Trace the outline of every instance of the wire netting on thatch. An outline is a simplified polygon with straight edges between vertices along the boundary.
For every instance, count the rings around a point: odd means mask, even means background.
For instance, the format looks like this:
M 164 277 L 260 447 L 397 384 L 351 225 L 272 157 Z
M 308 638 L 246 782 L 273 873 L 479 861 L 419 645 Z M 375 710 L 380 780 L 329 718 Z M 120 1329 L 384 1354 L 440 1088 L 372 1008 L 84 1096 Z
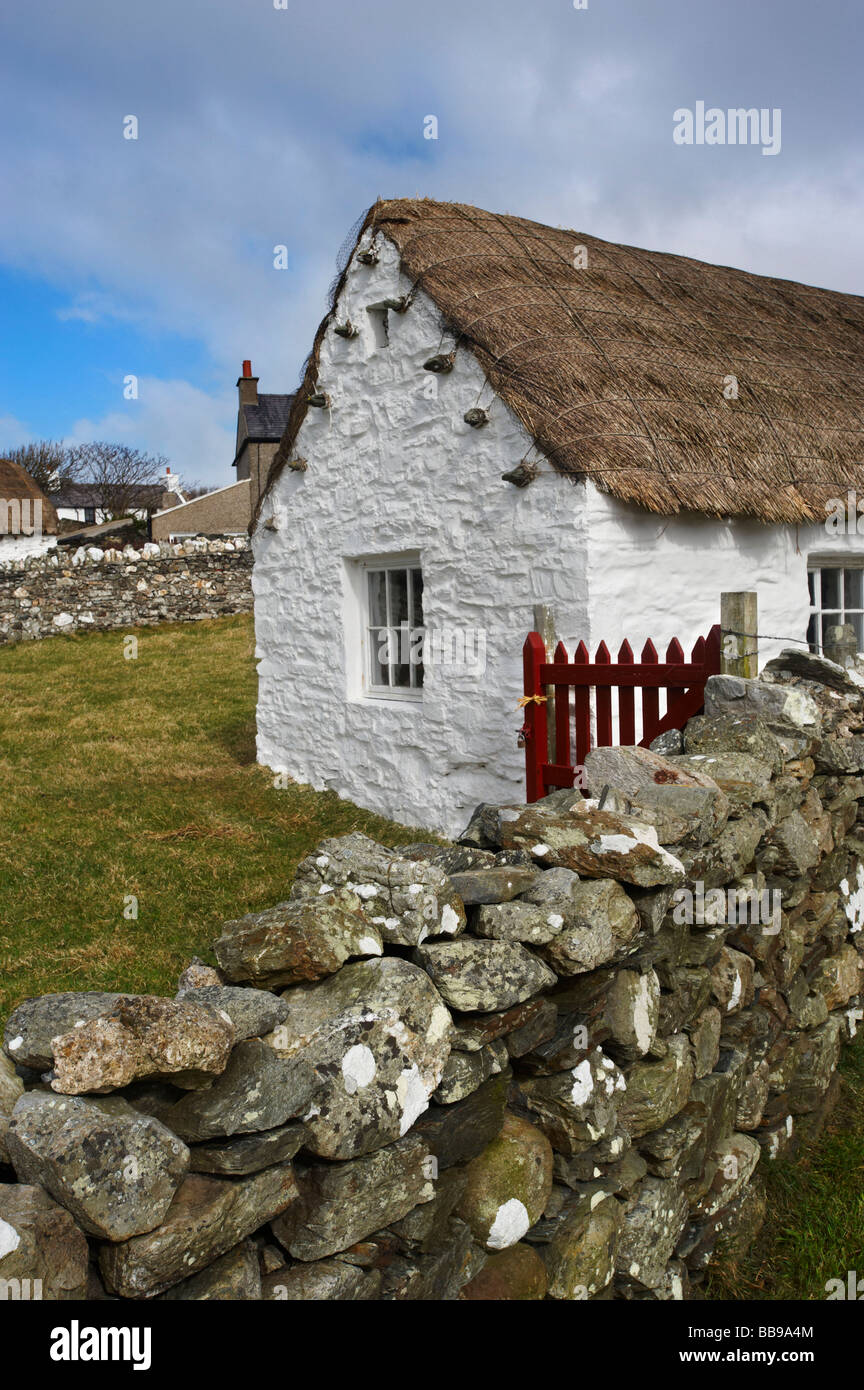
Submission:
M 829 502 L 853 489 L 864 494 L 864 299 L 614 243 L 465 205 L 408 199 L 378 202 L 362 220 L 353 244 L 369 229 L 383 233 L 397 246 L 405 275 L 437 304 L 459 350 L 473 352 L 491 384 L 557 471 L 590 479 L 606 493 L 665 515 L 687 510 L 718 516 L 751 516 L 776 523 L 823 519 Z M 270 481 L 286 461 L 317 377 L 320 343 L 333 309 L 321 325 Z M 351 259 L 349 254 L 332 289 L 335 304 Z

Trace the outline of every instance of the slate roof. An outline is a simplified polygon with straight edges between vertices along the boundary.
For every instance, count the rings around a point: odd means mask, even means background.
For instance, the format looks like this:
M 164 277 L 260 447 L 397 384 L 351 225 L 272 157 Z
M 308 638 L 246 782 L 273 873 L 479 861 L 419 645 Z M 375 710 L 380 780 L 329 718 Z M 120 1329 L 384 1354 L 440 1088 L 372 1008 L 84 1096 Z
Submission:
M 277 394 L 259 394 L 258 406 L 246 405 L 242 407 L 245 417 L 248 439 L 253 442 L 279 441 L 283 434 L 294 398 L 293 394 Z
M 104 489 L 94 484 L 71 482 L 61 482 L 60 488 L 51 494 L 55 507 L 76 509 L 90 507 L 104 507 Z M 157 484 L 143 484 L 129 491 L 136 507 L 144 509 L 160 509 L 162 504 L 162 499 L 167 489 L 162 483 Z

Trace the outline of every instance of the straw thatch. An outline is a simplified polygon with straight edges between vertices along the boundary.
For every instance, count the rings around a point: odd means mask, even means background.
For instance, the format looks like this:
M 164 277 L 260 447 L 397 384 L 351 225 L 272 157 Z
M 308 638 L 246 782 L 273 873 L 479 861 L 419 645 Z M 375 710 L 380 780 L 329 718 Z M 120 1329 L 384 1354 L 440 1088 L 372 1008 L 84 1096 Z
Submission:
M 56 534 L 58 530 L 58 520 L 54 506 L 30 475 L 18 464 L 8 459 L 0 458 L 0 497 L 3 505 L 11 502 L 37 500 L 42 501 L 41 528 L 43 534 Z M 0 515 L 0 535 L 4 534 L 3 524 L 6 519 Z M 26 514 L 29 521 L 30 512 L 28 507 Z
M 514 412 L 554 469 L 576 478 L 589 477 L 602 491 L 663 515 L 686 510 L 717 516 L 751 516 L 770 523 L 822 520 L 829 502 L 852 489 L 864 494 L 864 299 L 606 241 L 465 205 L 420 199 L 378 202 L 359 229 L 381 232 L 397 246 L 405 274 L 438 305 L 457 352 L 472 351 L 494 390 Z M 267 487 L 287 461 L 317 377 L 320 344 L 333 310 L 320 327 Z M 738 399 L 725 399 L 723 386 L 737 378 Z M 573 264 L 577 246 L 587 251 L 587 267 Z M 334 305 L 348 266 L 334 291 Z

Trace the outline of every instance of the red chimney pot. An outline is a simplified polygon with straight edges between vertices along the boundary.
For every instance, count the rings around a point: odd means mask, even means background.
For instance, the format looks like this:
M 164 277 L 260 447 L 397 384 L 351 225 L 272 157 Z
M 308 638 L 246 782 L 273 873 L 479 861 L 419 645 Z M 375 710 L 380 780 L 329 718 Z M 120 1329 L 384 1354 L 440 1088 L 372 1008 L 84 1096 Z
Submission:
M 251 360 L 244 360 L 242 366 L 242 375 L 245 377 L 251 377 L 252 375 Z

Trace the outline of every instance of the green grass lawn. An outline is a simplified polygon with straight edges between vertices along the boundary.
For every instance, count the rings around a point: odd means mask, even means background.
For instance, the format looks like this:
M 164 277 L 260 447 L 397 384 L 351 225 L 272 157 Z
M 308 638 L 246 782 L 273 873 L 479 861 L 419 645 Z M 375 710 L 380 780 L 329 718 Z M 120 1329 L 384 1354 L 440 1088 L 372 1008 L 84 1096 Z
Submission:
M 0 648 L 0 1021 L 20 999 L 43 991 L 96 988 L 173 994 L 177 975 L 193 954 L 205 955 L 225 919 L 272 905 L 287 895 L 296 864 L 324 836 L 360 829 L 387 844 L 430 838 L 360 810 L 334 796 L 295 786 L 276 790 L 271 775 L 255 765 L 255 674 L 251 618 L 243 617 L 138 630 L 139 658 L 124 660 L 124 633 L 92 634 Z M 823 1299 L 825 1282 L 856 1268 L 864 1277 L 864 1051 L 864 1045 L 846 1053 L 844 1096 L 820 1145 L 794 1164 L 767 1165 L 770 1221 L 753 1252 L 740 1262 L 721 1261 L 711 1276 L 709 1297 L 737 1299 Z M 137 921 L 123 915 L 129 894 L 139 901 Z
M 220 620 L 138 629 L 138 660 L 125 660 L 122 631 L 0 646 L 0 1020 L 27 995 L 59 990 L 97 988 L 173 994 L 176 976 L 193 954 L 206 955 L 224 920 L 284 900 L 298 862 L 324 836 L 361 830 L 388 844 L 431 837 L 406 830 L 336 798 L 298 786 L 274 789 L 272 776 L 255 764 L 256 677 L 251 617 L 239 616 Z M 123 916 L 128 896 L 138 898 L 137 921 Z

